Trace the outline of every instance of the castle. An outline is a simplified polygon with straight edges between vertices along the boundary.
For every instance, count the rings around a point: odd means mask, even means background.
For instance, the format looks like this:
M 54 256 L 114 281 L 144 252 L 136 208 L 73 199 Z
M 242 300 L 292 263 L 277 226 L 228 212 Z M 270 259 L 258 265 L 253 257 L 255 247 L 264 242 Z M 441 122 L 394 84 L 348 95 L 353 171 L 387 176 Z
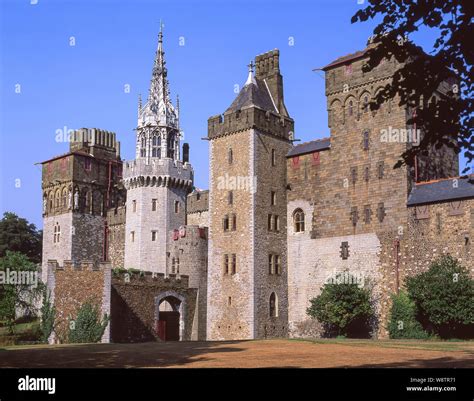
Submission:
M 281 337 L 312 337 L 321 335 L 321 325 L 305 313 L 311 299 L 318 295 L 322 286 L 339 273 L 349 274 L 371 284 L 377 315 L 373 336 L 384 337 L 391 294 L 401 289 L 405 277 L 425 270 L 436 257 L 449 252 L 474 272 L 472 239 L 474 232 L 474 186 L 459 175 L 457 155 L 447 147 L 432 151 L 427 157 L 417 159 L 412 167 L 392 168 L 407 147 L 414 146 L 407 134 L 417 130 L 406 123 L 413 111 L 399 106 L 395 98 L 373 112 L 368 103 L 401 66 L 394 59 L 387 59 L 369 73 L 362 72 L 368 49 L 338 59 L 324 67 L 330 137 L 299 144 L 295 140 L 294 121 L 285 107 L 278 49 L 258 56 L 249 66 L 248 79 L 225 113 L 208 118 L 209 165 L 210 179 L 208 191 L 194 189 L 189 144 L 180 144 L 179 105 L 171 102 L 163 45 L 163 35 L 160 31 L 148 98 L 144 106 L 139 101 L 135 160 L 123 162 L 115 133 L 97 129 L 81 129 L 72 134 L 69 152 L 43 162 L 43 281 L 48 285 L 60 320 L 58 334 L 50 341 L 63 341 L 66 328 L 82 303 L 90 299 L 112 318 L 102 341 L 197 340 L 224 340 Z M 448 87 L 440 87 L 432 98 L 444 96 Z M 382 131 L 397 134 L 381 138 Z

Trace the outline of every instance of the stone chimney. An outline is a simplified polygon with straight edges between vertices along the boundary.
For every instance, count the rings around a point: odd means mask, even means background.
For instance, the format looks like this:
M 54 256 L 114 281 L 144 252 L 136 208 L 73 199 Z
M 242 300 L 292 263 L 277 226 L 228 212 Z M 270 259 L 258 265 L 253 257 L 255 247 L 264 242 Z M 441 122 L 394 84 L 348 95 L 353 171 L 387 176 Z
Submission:
M 264 81 L 268 88 L 279 113 L 284 116 L 289 116 L 284 104 L 283 95 L 283 81 L 279 66 L 279 50 L 275 49 L 266 53 L 256 56 L 255 60 L 256 68 L 256 74 L 255 76 L 257 80 Z

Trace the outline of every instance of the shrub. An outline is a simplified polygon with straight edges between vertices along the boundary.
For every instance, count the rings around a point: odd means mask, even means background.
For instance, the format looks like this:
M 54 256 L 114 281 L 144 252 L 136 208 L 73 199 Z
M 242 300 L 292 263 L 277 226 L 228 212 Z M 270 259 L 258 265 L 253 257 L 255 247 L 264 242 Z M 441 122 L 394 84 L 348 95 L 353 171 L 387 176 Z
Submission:
M 388 329 L 390 338 L 395 339 L 425 339 L 429 337 L 428 333 L 424 331 L 420 323 L 416 319 L 416 308 L 415 303 L 411 300 L 406 292 L 402 291 L 398 294 L 392 294 L 392 303 L 389 320 Z
M 417 309 L 418 317 L 422 324 L 442 338 L 457 337 L 461 338 L 474 337 L 474 280 L 470 277 L 467 269 L 460 264 L 458 260 L 450 256 L 443 256 L 431 264 L 429 270 L 416 276 L 407 278 L 406 284 L 409 296 L 415 303 Z
M 109 317 L 106 313 L 100 321 L 99 310 L 97 306 L 90 302 L 85 302 L 80 308 L 77 314 L 77 318 L 74 322 L 70 321 L 69 332 L 69 343 L 95 343 L 100 341 L 109 321 Z
M 323 286 L 319 296 L 310 300 L 311 305 L 307 310 L 307 314 L 316 319 L 323 325 L 326 336 L 369 337 L 371 327 L 371 322 L 375 314 L 370 299 L 370 291 L 355 284 L 355 280 L 346 280 L 341 283 L 339 281 L 340 275 L 336 275 L 335 283 L 328 283 Z
M 50 295 L 47 289 L 48 288 L 44 288 L 43 295 L 43 304 L 41 308 L 41 319 L 40 321 L 41 339 L 42 342 L 47 343 L 50 336 L 52 332 L 54 327 L 55 317 L 55 309 L 51 302 Z

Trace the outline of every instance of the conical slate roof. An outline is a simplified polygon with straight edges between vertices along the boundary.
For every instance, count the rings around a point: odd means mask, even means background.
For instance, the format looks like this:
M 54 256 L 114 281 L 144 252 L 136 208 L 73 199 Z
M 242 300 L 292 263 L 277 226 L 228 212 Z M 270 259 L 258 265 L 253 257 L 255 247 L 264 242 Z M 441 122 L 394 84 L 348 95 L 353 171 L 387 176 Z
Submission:
M 270 94 L 264 81 L 258 80 L 250 76 L 245 85 L 241 90 L 231 105 L 226 111 L 225 113 L 232 112 L 252 106 L 260 108 L 266 111 L 278 112 L 274 105 Z

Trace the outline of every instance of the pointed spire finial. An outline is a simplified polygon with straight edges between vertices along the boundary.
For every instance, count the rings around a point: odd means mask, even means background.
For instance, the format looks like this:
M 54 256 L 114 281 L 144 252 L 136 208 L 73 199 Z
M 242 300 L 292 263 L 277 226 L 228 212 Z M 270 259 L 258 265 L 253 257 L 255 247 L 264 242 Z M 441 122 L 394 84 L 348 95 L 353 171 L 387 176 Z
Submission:
M 160 24 L 159 39 L 159 43 L 162 43 L 163 37 L 163 24 L 161 18 L 160 20 Z
M 255 65 L 252 60 L 248 66 L 249 70 L 249 74 L 244 86 L 251 84 L 253 84 L 257 85 L 257 83 L 254 77 L 253 73 Z

